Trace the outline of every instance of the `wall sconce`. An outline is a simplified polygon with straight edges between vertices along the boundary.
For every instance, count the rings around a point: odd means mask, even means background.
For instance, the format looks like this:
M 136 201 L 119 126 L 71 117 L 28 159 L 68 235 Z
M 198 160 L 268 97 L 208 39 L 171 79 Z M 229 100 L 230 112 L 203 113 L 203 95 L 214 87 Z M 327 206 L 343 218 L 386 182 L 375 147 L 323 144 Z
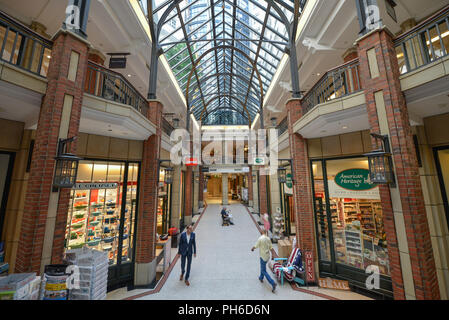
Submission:
M 388 135 L 382 135 L 371 133 L 371 136 L 382 141 L 383 148 L 364 155 L 364 156 L 368 157 L 370 175 L 370 179 L 372 183 L 379 184 L 386 184 L 395 187 L 396 185 L 393 169 L 392 155 L 391 153 Z
M 286 174 L 286 169 L 281 167 L 279 167 L 278 170 L 278 179 L 279 183 L 286 183 L 287 179 Z
M 179 124 L 180 120 L 178 118 L 174 118 L 173 121 L 173 126 L 175 129 L 179 128 Z
M 73 142 L 77 137 L 73 137 L 68 139 L 59 139 L 58 150 L 56 158 L 55 156 L 56 163 L 55 174 L 53 182 L 53 188 L 72 188 L 76 183 L 76 179 L 79 165 L 79 161 L 83 159 L 78 157 L 73 154 L 67 152 L 67 144 Z
M 164 182 L 169 185 L 173 183 L 174 168 L 167 168 L 165 169 Z
M 277 118 L 275 117 L 273 117 L 270 119 L 272 127 L 277 127 Z

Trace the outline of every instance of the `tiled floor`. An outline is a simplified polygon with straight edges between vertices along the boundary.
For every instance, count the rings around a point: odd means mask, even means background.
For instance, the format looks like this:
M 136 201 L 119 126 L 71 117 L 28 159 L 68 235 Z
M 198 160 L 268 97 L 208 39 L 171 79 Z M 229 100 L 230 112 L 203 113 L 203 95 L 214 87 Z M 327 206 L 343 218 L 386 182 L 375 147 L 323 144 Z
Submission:
M 146 300 L 182 300 L 186 299 L 193 300 L 220 300 L 227 299 L 244 300 L 248 299 L 263 300 L 281 299 L 286 300 L 323 300 L 319 296 L 302 292 L 294 291 L 289 284 L 279 285 L 276 294 L 271 293 L 271 287 L 266 280 L 263 284 L 258 281 L 259 269 L 259 257 L 257 249 L 253 254 L 250 250 L 260 234 L 245 207 L 239 204 L 233 204 L 229 206 L 234 218 L 235 226 L 221 227 L 220 204 L 209 204 L 196 229 L 198 256 L 193 261 L 189 287 L 179 280 L 180 270 L 180 259 L 176 264 L 173 270 L 159 293 L 144 296 L 137 299 Z M 136 290 L 128 292 L 124 288 L 110 293 L 107 299 L 121 299 L 148 292 L 148 290 Z M 339 292 L 334 293 L 321 289 L 313 290 L 342 299 L 357 299 L 363 297 L 355 294 L 342 293 L 339 297 Z

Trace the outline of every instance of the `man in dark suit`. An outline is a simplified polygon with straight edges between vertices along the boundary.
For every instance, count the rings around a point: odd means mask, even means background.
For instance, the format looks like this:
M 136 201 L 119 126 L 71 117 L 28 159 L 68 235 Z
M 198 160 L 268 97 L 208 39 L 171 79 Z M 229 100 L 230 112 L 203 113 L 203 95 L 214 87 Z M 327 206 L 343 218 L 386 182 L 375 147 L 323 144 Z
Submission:
M 189 279 L 192 259 L 192 254 L 196 259 L 196 246 L 195 233 L 193 233 L 193 228 L 194 224 L 190 224 L 187 228 L 186 232 L 182 233 L 180 239 L 178 254 L 182 255 L 181 256 L 181 265 L 182 273 L 180 277 L 180 281 L 182 281 L 184 277 L 185 271 L 185 264 L 187 258 L 187 272 L 185 276 L 185 283 L 188 287 L 190 284 L 188 280 Z

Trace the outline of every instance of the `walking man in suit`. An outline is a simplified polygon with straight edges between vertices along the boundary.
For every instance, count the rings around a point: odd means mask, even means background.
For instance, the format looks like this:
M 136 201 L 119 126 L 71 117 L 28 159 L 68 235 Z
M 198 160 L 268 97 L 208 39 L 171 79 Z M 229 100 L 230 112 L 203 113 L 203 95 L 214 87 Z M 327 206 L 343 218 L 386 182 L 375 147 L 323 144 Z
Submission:
M 182 233 L 180 239 L 178 254 L 182 255 L 181 256 L 181 265 L 182 273 L 180 277 L 181 282 L 184 278 L 184 273 L 185 275 L 185 283 L 188 287 L 190 284 L 188 280 L 190 275 L 191 266 L 192 258 L 192 254 L 196 259 L 196 246 L 195 233 L 193 233 L 193 228 L 194 224 L 190 224 L 187 228 L 186 232 Z M 186 260 L 187 258 L 187 272 L 185 274 L 185 268 Z

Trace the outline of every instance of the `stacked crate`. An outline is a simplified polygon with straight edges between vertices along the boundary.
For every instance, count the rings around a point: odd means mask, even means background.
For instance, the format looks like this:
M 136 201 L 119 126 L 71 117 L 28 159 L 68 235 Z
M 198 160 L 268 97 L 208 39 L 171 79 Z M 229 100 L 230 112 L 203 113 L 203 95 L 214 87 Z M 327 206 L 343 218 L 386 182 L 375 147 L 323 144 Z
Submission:
M 74 288 L 70 290 L 69 299 L 72 300 L 105 300 L 107 293 L 108 269 L 108 257 L 107 253 L 85 248 L 78 249 L 67 251 L 66 258 L 67 262 L 77 266 L 80 274 L 79 280 L 79 288 Z

